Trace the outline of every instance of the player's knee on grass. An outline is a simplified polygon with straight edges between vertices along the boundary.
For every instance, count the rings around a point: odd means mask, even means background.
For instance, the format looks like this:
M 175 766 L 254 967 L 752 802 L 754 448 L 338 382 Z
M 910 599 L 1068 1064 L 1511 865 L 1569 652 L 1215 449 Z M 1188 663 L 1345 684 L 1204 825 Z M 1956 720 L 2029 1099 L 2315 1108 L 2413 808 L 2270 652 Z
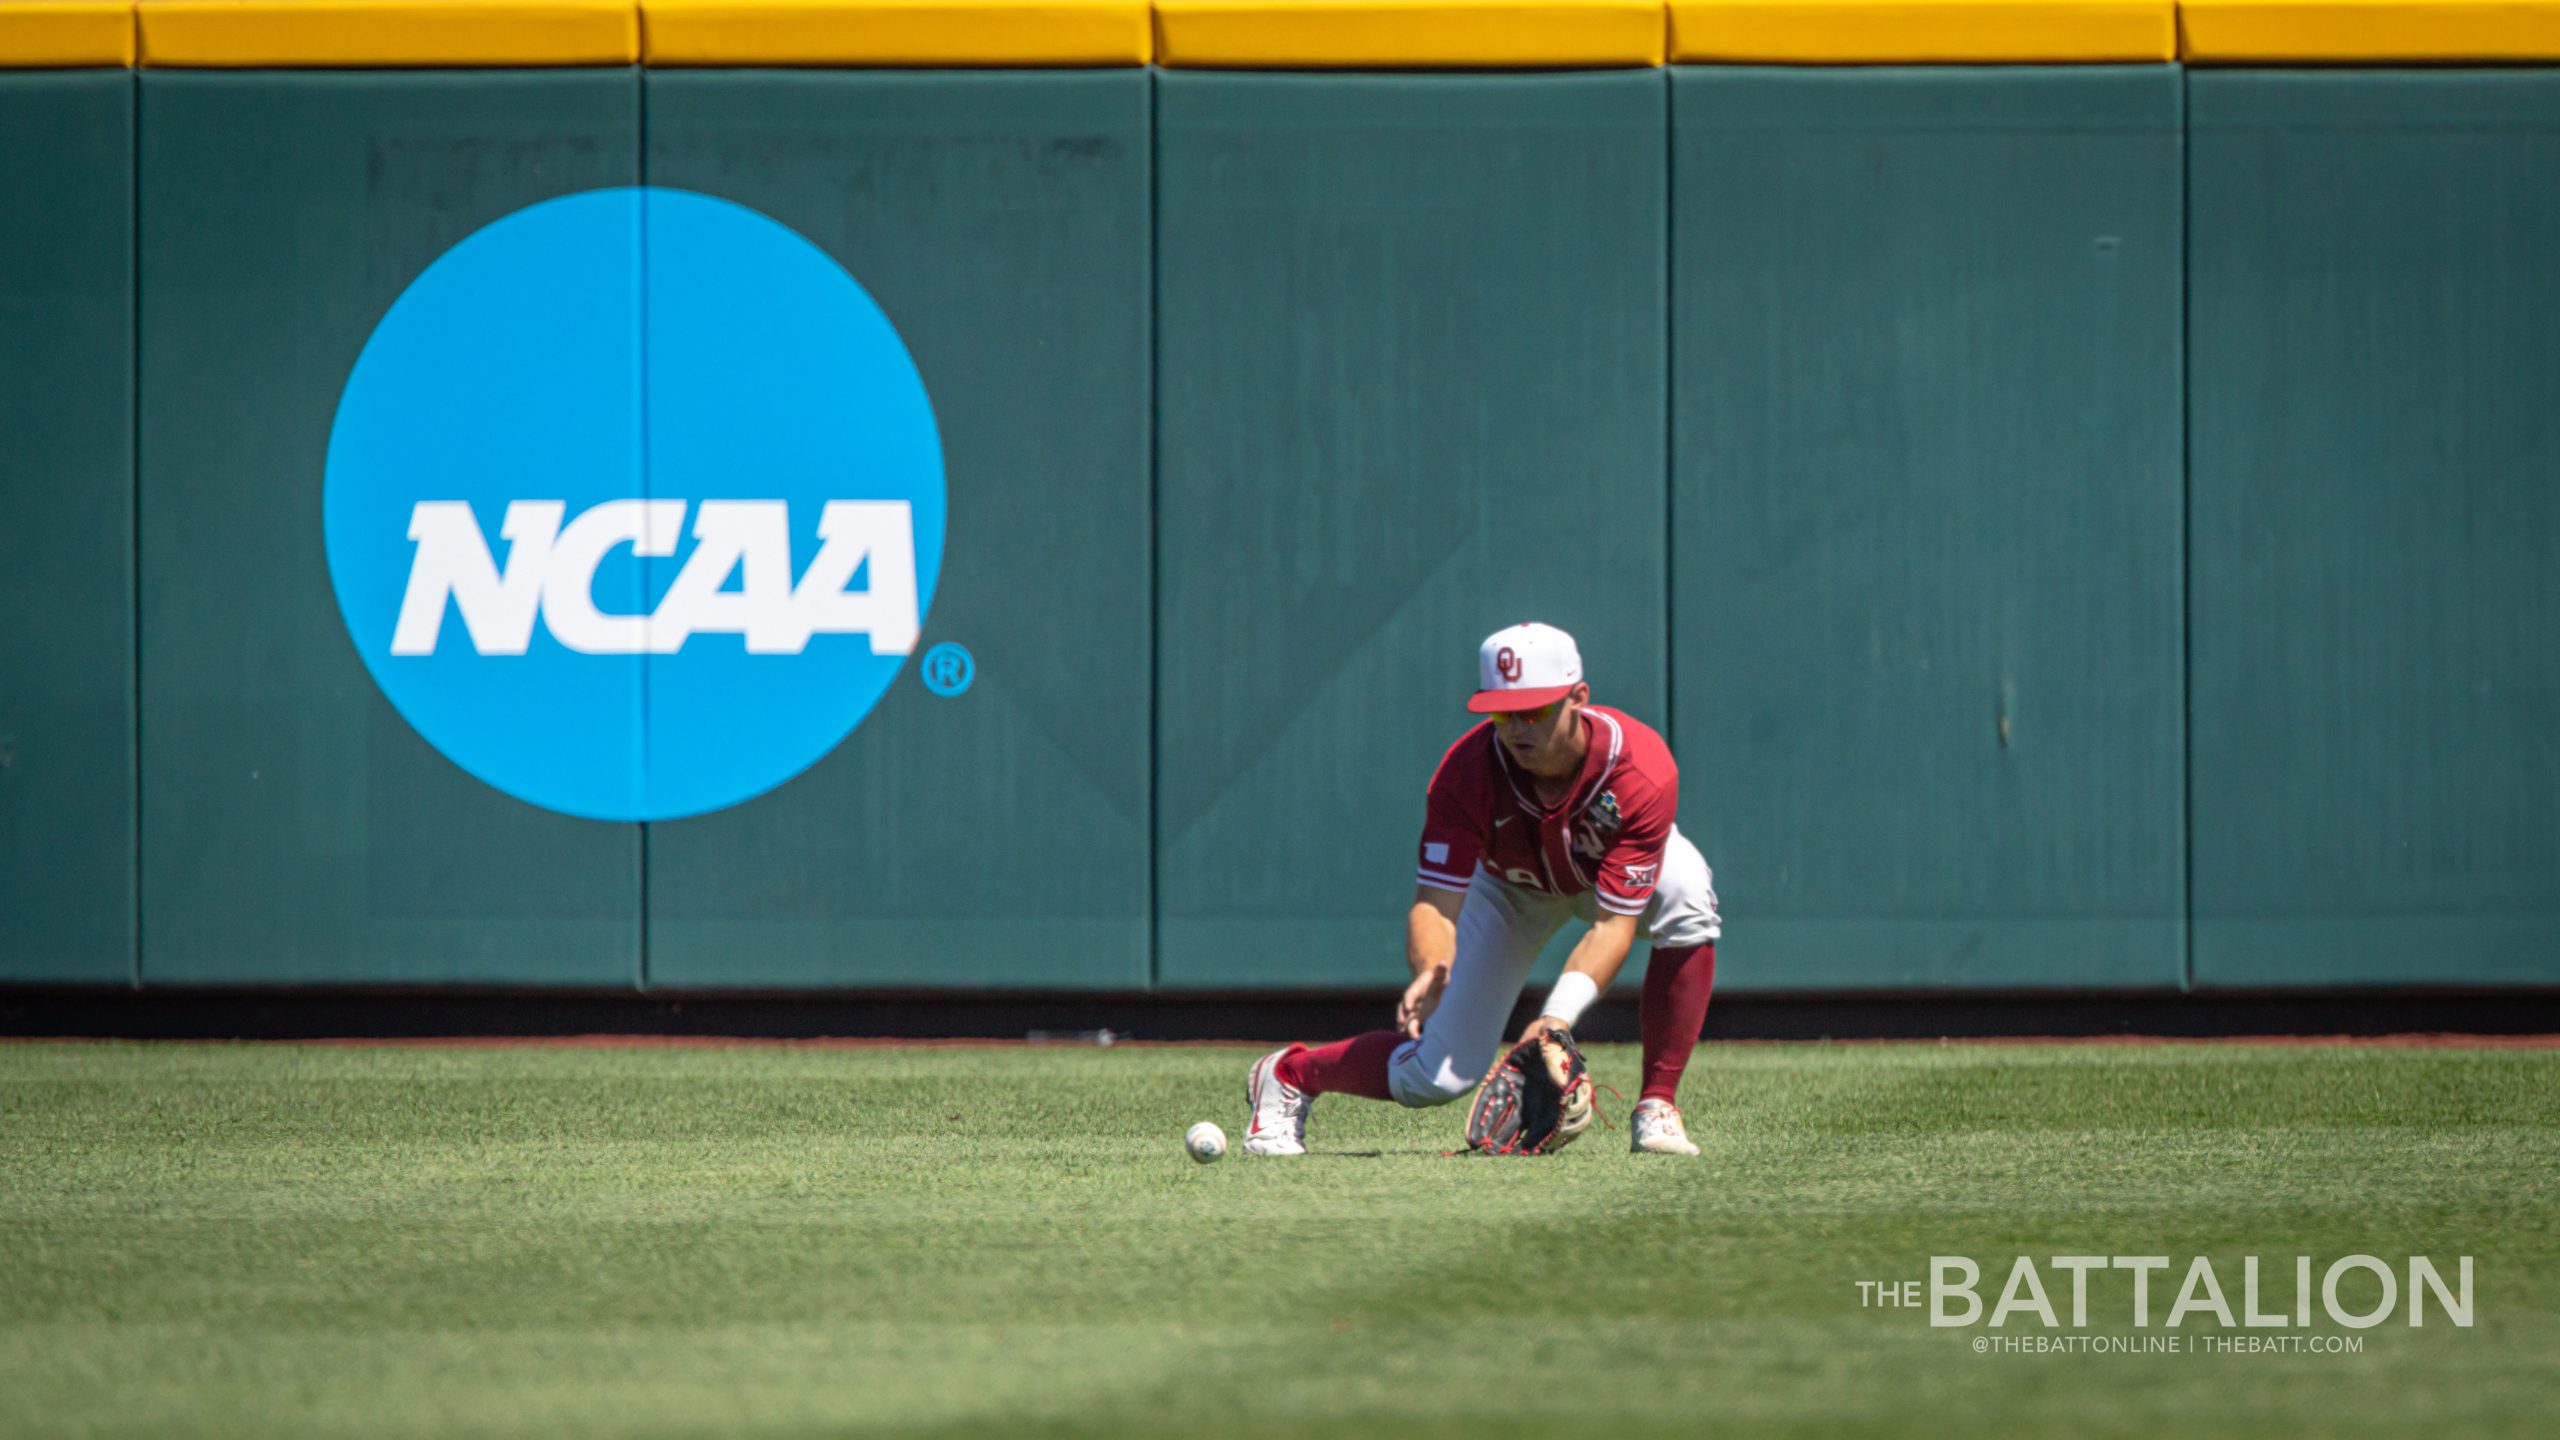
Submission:
M 1447 1055 L 1426 1055 L 1426 1047 L 1417 1041 L 1399 1047 L 1389 1069 L 1389 1090 L 1398 1103 L 1413 1108 L 1428 1108 L 1448 1104 L 1462 1098 L 1474 1089 L 1490 1059 L 1472 1069 L 1462 1069 Z

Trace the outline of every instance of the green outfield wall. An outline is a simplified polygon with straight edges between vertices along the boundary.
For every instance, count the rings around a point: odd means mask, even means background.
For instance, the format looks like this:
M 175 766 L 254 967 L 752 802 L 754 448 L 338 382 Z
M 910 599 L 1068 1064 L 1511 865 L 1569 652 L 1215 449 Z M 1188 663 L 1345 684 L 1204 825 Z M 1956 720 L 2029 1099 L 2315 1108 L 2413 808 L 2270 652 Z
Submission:
M 1519 29 L 1318 27 L 1307 5 L 1055 4 L 1017 36 L 852 23 L 823 5 L 782 38 L 703 3 L 459 5 L 444 29 L 387 21 L 349 42 L 238 11 L 33 0 L 57 29 L 0 26 L 0 983 L 506 985 L 583 989 L 1259 990 L 1396 984 L 1424 782 L 1464 717 L 1477 639 L 1531 616 L 1577 632 L 1599 697 L 1657 723 L 1684 764 L 1681 824 L 1718 869 L 1730 990 L 2560 986 L 2560 72 L 2494 9 L 2437 0 L 2473 68 L 2411 70 L 2220 2 L 2116 8 L 2033 56 L 1996 26 L 1842 34 L 1698 5 L 1556 4 Z M 779 788 L 705 815 L 635 824 L 554 814 L 480 782 L 420 736 L 375 686 L 334 600 L 320 498 L 340 391 L 392 302 L 459 240 L 545 199 L 635 184 L 715 195 L 779 220 L 856 277 L 904 339 L 932 402 L 950 498 L 940 578 L 908 666 L 843 744 Z M 642 413 L 650 370 L 639 328 L 603 377 Z M 966 690 L 926 682 L 921 656 L 948 641 L 974 659 Z M 651 495 L 644 425 L 629 484 Z
M 511 800 L 456 768 L 405 724 L 369 679 L 338 616 L 322 538 L 321 480 L 339 391 L 375 323 L 419 270 L 476 229 L 519 208 L 572 191 L 634 182 L 639 172 L 637 76 L 616 71 L 361 74 L 148 70 L 140 78 L 138 474 L 141 972 L 144 983 L 375 981 L 630 985 L 639 980 L 641 843 L 637 827 L 572 819 Z
M 2448 979 L 2549 983 L 2560 968 L 2560 482 L 2560 76 L 2547 72 L 2332 74 L 2199 72 L 2190 79 L 2190 588 L 2195 982 L 2231 986 Z
M 1397 967 L 1402 909 L 1411 903 L 1424 782 L 1466 718 L 1451 703 L 1472 688 L 1476 645 L 1489 629 L 1538 615 L 1585 637 L 1585 661 L 1616 704 L 1659 717 L 1665 685 L 1666 90 L 1659 70 L 1518 77 L 1309 76 L 1173 72 L 1158 81 L 1158 862 L 1160 981 L 1180 986 L 1356 983 Z
M 135 972 L 136 810 L 134 596 L 134 78 L 121 71 L 0 72 L 0 826 L 0 979 L 130 984 Z
M 1694 828 L 1751 923 L 1767 983 L 1813 986 L 2180 984 L 2184 917 L 2181 613 L 2181 74 L 2172 66 L 1989 70 L 1679 70 L 1674 73 L 1675 254 L 1672 674 L 1675 754 L 1692 759 Z
M 651 986 L 1029 985 L 1122 988 L 1148 984 L 1150 952 L 1150 750 L 1144 739 L 1151 689 L 1150 77 L 1131 70 L 996 73 L 652 71 L 645 85 L 649 183 L 717 194 L 757 208 L 807 235 L 863 280 L 916 354 L 944 436 L 954 538 L 921 644 L 957 639 L 974 653 L 979 677 L 963 697 L 940 699 L 908 677 L 825 761 L 778 790 L 713 815 L 647 826 Z

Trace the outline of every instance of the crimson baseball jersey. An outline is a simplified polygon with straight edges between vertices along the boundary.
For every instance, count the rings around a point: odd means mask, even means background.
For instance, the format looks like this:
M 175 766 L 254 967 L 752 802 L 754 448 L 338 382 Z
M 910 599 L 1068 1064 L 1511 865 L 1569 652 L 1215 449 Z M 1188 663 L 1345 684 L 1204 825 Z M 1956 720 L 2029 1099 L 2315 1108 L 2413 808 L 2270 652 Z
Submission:
M 1446 752 L 1429 785 L 1418 876 L 1423 886 L 1464 891 L 1479 863 L 1510 884 L 1567 897 L 1595 889 L 1597 905 L 1618 914 L 1641 914 L 1657 882 L 1678 804 L 1678 772 L 1666 744 L 1654 730 L 1620 711 L 1592 704 L 1579 712 L 1589 744 L 1580 777 L 1563 802 L 1551 808 L 1538 803 L 1532 778 L 1518 767 L 1488 721 L 1469 730 Z

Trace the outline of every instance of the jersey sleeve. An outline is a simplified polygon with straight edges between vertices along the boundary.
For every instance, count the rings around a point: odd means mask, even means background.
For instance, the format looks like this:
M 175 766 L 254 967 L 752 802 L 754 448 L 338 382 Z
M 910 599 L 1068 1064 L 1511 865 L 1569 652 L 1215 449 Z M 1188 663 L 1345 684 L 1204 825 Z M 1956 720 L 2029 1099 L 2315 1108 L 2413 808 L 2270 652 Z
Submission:
M 1484 847 L 1485 823 L 1482 800 L 1467 784 L 1462 754 L 1464 740 L 1444 757 L 1430 783 L 1426 803 L 1426 815 L 1420 842 L 1417 880 L 1422 886 L 1462 892 L 1468 888 Z
M 1677 814 L 1678 784 L 1676 775 L 1647 786 L 1627 812 L 1624 823 L 1603 856 L 1594 887 L 1596 904 L 1609 912 L 1624 915 L 1639 915 L 1645 910 L 1660 879 L 1664 853 Z

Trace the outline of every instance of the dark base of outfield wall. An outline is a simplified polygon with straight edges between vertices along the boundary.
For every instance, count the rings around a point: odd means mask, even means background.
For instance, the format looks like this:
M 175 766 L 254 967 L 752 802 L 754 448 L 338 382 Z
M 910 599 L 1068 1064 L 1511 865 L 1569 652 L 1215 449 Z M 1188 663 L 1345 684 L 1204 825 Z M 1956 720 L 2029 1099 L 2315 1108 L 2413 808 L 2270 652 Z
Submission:
M 607 995 L 537 991 L 345 989 L 126 989 L 0 987 L 0 1036 L 243 1039 L 616 1036 L 655 1037 L 1093 1039 L 1276 1041 L 1333 1037 L 1377 1027 L 1393 1009 L 1394 992 L 1124 996 L 1068 993 Z M 2560 1032 L 2560 990 L 2464 991 L 2357 990 L 2311 993 L 1746 994 L 1718 998 L 1706 1024 L 1710 1039 L 1810 1039 L 2292 1035 L 2537 1034 Z M 1614 999 L 1587 1017 L 1581 1033 L 1601 1042 L 1635 1039 L 1636 1004 Z

